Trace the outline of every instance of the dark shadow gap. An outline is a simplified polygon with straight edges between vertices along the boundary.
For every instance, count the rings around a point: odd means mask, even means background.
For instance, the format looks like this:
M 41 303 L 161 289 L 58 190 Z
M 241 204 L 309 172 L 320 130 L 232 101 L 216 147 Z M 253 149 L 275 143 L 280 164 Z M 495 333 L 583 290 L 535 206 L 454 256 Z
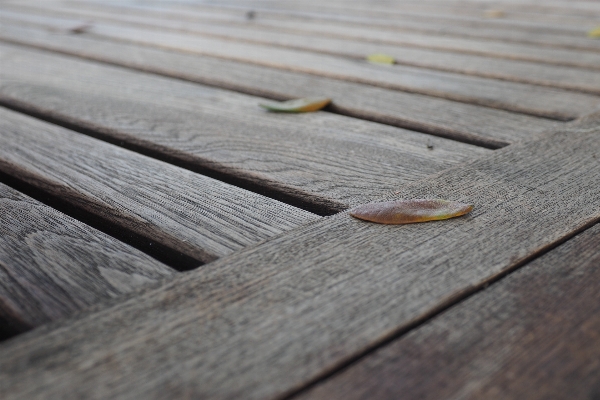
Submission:
M 466 300 L 482 291 L 490 286 L 499 282 L 510 274 L 549 252 L 600 222 L 600 218 L 597 218 L 576 229 L 558 240 L 550 244 L 496 275 L 477 285 L 464 290 L 428 313 L 364 349 L 358 353 L 347 358 L 308 382 L 299 387 L 294 388 L 278 397 L 281 400 L 289 400 L 309 391 L 311 389 L 343 372 L 378 350 L 400 339 L 405 335 L 414 330 L 427 323 L 434 318 L 452 308 L 459 305 Z
M 205 261 L 195 259 L 163 244 L 145 237 L 124 227 L 116 225 L 106 219 L 96 215 L 26 182 L 0 171 L 0 182 L 40 202 L 90 226 L 135 248 L 145 253 L 159 261 L 178 271 L 185 271 L 197 268 L 205 263 Z

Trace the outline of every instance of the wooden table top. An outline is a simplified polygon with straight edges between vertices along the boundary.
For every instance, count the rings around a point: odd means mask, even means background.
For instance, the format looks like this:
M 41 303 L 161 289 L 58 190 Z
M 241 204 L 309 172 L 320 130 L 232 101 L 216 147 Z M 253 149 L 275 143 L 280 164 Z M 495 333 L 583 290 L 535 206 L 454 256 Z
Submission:
M 137 399 L 600 399 L 600 30 L 600 3 L 590 0 L 329 0 L 278 1 L 274 0 L 3 0 L 0 7 L 0 399 L 132 398 Z M 350 217 L 348 209 L 368 202 L 435 197 L 474 204 L 471 214 L 450 220 L 404 225 L 379 225 Z M 323 111 L 296 114 L 268 112 L 259 103 L 315 96 L 333 99 Z M 392 66 L 367 62 L 367 56 L 380 52 L 396 59 Z

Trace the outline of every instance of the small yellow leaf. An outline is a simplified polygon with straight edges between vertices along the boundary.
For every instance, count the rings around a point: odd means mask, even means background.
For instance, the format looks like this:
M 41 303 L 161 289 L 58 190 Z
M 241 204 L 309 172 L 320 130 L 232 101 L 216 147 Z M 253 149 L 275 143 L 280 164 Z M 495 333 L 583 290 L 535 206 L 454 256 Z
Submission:
M 593 38 L 599 38 L 600 36 L 600 26 L 597 27 L 589 31 L 588 32 L 588 37 Z
M 395 64 L 395 59 L 391 56 L 385 54 L 375 53 L 377 54 L 372 54 L 367 56 L 367 61 L 371 63 L 380 64 L 385 64 L 390 65 Z
M 484 12 L 484 16 L 487 18 L 501 18 L 505 16 L 505 12 L 501 10 L 493 9 L 489 9 L 491 10 L 487 10 Z
M 404 224 L 447 219 L 464 215 L 470 212 L 474 207 L 468 204 L 438 199 L 414 199 L 412 200 L 404 200 L 365 204 L 354 208 L 349 211 L 350 215 L 356 218 L 368 221 L 384 224 Z
M 332 100 L 328 98 L 300 98 L 302 99 L 297 99 L 280 102 L 261 103 L 260 106 L 270 111 L 296 113 L 317 111 L 328 105 Z

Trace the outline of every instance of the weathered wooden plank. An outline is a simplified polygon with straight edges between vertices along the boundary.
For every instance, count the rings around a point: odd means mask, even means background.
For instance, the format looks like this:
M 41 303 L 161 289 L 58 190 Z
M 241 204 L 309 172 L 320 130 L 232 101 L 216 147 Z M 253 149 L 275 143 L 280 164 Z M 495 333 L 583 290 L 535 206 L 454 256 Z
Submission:
M 520 83 L 507 82 L 438 71 L 426 70 L 415 67 L 396 65 L 392 67 L 370 64 L 365 61 L 359 61 L 333 56 L 256 44 L 235 42 L 230 40 L 137 28 L 105 23 L 97 23 L 90 29 L 90 33 L 83 33 L 115 40 L 124 40 L 134 43 L 205 55 L 326 77 L 391 89 L 418 93 L 538 116 L 563 119 L 572 117 L 588 110 L 599 101 L 597 97 Z
M 384 226 L 362 222 L 342 213 L 297 229 L 213 263 L 210 268 L 192 271 L 160 288 L 143 293 L 130 300 L 58 326 L 27 334 L 0 348 L 0 372 L 5 385 L 0 389 L 5 398 L 44 396 L 148 397 L 275 398 L 307 383 L 399 331 L 404 330 L 548 248 L 600 219 L 599 152 L 600 114 L 572 129 L 552 134 L 546 138 L 497 150 L 492 156 L 451 169 L 423 181 L 403 186 L 397 193 L 398 198 L 438 197 L 475 203 L 475 209 L 469 217 L 440 222 L 399 226 Z
M 367 357 L 299 398 L 306 399 L 440 399 L 469 398 L 502 399 L 595 399 L 600 394 L 599 377 L 600 342 L 597 333 L 600 329 L 600 224 L 583 233 L 489 288 L 433 319 L 423 326 Z
M 149 256 L 0 183 L 0 336 L 6 336 L 72 315 L 76 312 L 99 302 L 157 282 L 173 275 L 175 271 L 153 259 Z
M 4 103 L 77 126 L 113 142 L 129 146 L 198 171 L 217 175 L 229 181 L 256 186 L 256 190 L 274 193 L 316 208 L 325 207 L 330 210 L 339 210 L 381 195 L 402 184 L 420 179 L 462 162 L 491 153 L 486 149 L 432 136 L 328 113 L 288 114 L 269 113 L 258 106 L 260 98 L 71 58 L 34 50 L 24 50 L 3 44 L 0 48 L 4 67 L 0 73 L 4 83 L 0 88 L 0 98 Z
M 313 52 L 364 60 L 366 55 L 374 53 L 385 53 L 395 58 L 398 64 L 463 74 L 559 88 L 593 94 L 600 94 L 600 76 L 598 72 L 563 66 L 547 65 L 526 61 L 500 59 L 477 55 L 459 54 L 445 51 L 421 49 L 399 45 L 375 44 L 356 39 L 348 40 L 344 39 L 316 37 L 304 34 L 258 30 L 253 27 L 235 27 L 218 24 L 186 23 L 181 21 L 172 22 L 167 19 L 124 15 L 113 13 L 96 13 L 86 14 L 92 18 L 100 17 L 110 21 L 114 20 L 129 25 L 146 26 L 158 29 L 171 29 L 206 36 L 223 38 Z M 38 16 L 3 10 L 3 17 L 13 18 L 41 20 Z
M 338 19 L 350 18 L 355 16 L 375 18 L 386 21 L 395 20 L 407 20 L 434 23 L 441 25 L 455 25 L 473 27 L 486 29 L 491 27 L 503 29 L 513 29 L 524 33 L 531 32 L 551 33 L 576 36 L 585 36 L 586 31 L 579 18 L 578 24 L 566 25 L 565 21 L 549 23 L 527 21 L 520 21 L 505 17 L 493 18 L 486 17 L 486 11 L 495 9 L 489 6 L 476 10 L 472 10 L 478 14 L 467 15 L 465 12 L 452 14 L 440 12 L 440 6 L 434 10 L 430 9 L 426 12 L 420 12 L 411 7 L 409 3 L 388 3 L 384 5 L 375 3 L 339 2 L 320 3 L 316 1 L 296 2 L 254 1 L 228 1 L 209 4 L 190 1 L 182 1 L 177 3 L 178 9 L 183 6 L 187 9 L 202 11 L 209 10 L 217 10 L 225 8 L 236 9 L 242 8 L 247 9 L 254 7 L 268 11 L 287 12 L 297 12 L 321 14 Z M 588 24 L 594 25 L 594 21 L 588 20 Z M 129 2 L 121 2 L 118 4 L 126 4 Z M 82 4 L 89 5 L 90 1 Z M 423 6 L 422 2 L 419 6 Z
M 501 147 L 508 143 L 531 138 L 558 125 L 552 121 L 489 108 L 455 102 L 412 93 L 408 93 L 306 74 L 209 57 L 177 53 L 130 44 L 107 41 L 76 35 L 58 35 L 32 29 L 19 29 L 7 23 L 0 25 L 0 38 L 88 58 L 234 90 L 250 94 L 280 99 L 327 95 L 333 99 L 332 110 L 339 113 L 420 131 L 493 148 Z M 574 109 L 565 118 L 586 108 Z M 577 106 L 584 106 L 578 101 Z
M 598 15 L 590 14 L 571 15 L 572 3 L 571 1 L 565 9 L 547 8 L 542 12 L 535 12 L 518 8 L 519 4 L 483 2 L 451 2 L 447 1 L 434 3 L 418 1 L 410 2 L 388 2 L 379 4 L 371 2 L 356 2 L 330 1 L 326 3 L 327 8 L 335 9 L 340 13 L 348 9 L 372 12 L 376 12 L 379 17 L 394 18 L 397 12 L 404 12 L 408 15 L 418 15 L 467 20 L 483 20 L 490 24 L 500 24 L 505 23 L 542 26 L 549 28 L 564 27 L 575 30 L 594 26 L 597 22 Z M 227 2 L 234 4 L 250 6 L 256 2 L 249 3 Z M 281 4 L 281 2 L 263 1 L 265 5 Z M 306 3 L 324 5 L 316 1 L 303 2 Z M 501 11 L 500 15 L 495 16 L 491 11 Z M 226 2 L 214 2 L 214 5 L 222 5 Z
M 0 109 L 0 172 L 47 194 L 71 208 L 91 215 L 125 238 L 131 236 L 134 243 L 149 249 L 161 246 L 173 252 L 162 256 L 167 258 L 182 253 L 192 265 L 182 265 L 181 268 L 199 265 L 299 225 L 318 219 L 316 215 L 273 200 L 94 139 L 5 109 Z M 42 94 L 43 88 L 34 87 L 33 95 Z M 92 107 L 85 97 L 78 99 Z M 123 109 L 119 117 L 127 116 L 127 110 Z

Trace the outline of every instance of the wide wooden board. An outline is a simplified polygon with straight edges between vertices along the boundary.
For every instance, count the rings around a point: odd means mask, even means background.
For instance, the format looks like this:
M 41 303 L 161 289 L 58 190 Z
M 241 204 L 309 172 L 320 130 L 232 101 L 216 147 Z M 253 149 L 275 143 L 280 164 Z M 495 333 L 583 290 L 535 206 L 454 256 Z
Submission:
M 100 301 L 116 297 L 137 288 L 154 284 L 165 278 L 173 276 L 175 271 L 141 252 L 0 183 L 0 339 L 52 321 L 67 317 Z
M 105 22 L 97 22 L 83 34 L 115 40 L 221 58 L 289 71 L 299 72 L 390 89 L 417 93 L 537 116 L 566 120 L 582 115 L 593 110 L 598 101 L 596 96 L 527 84 L 489 79 L 402 65 L 389 66 L 373 65 L 363 60 L 356 60 L 306 51 L 282 48 L 259 44 L 240 42 L 212 37 L 200 36 L 148 28 L 134 27 Z
M 388 227 L 359 221 L 344 213 L 312 223 L 212 263 L 211 268 L 192 271 L 160 288 L 145 291 L 134 298 L 64 324 L 22 336 L 0 347 L 0 367 L 4 398 L 47 396 L 147 397 L 273 398 L 289 393 L 330 372 L 388 338 L 406 330 L 513 269 L 600 220 L 600 162 L 600 114 L 574 127 L 525 144 L 513 145 L 495 152 L 492 156 L 444 171 L 434 177 L 399 188 L 396 198 L 437 197 L 474 203 L 476 209 L 467 217 L 440 222 Z
M 452 399 L 458 398 L 501 399 L 596 399 L 600 394 L 600 375 L 598 335 L 600 322 L 600 224 L 593 227 L 487 289 L 433 319 L 421 327 L 369 356 L 300 397 L 304 399 Z
M 94 221 L 122 240 L 128 241 L 179 269 L 194 267 L 302 224 L 319 219 L 316 215 L 279 202 L 103 142 L 2 108 L 0 112 L 0 172 L 5 176 L 25 186 L 67 210 Z M 91 104 L 83 99 L 82 103 Z
M 323 112 L 299 114 L 268 113 L 257 105 L 265 99 L 228 91 L 39 51 L 25 50 L 3 45 L 0 49 L 5 67 L 0 72 L 3 83 L 0 89 L 0 100 L 17 108 L 77 126 L 83 131 L 202 173 L 207 173 L 237 185 L 246 185 L 254 190 L 326 214 L 375 198 L 402 184 L 420 179 L 454 165 L 493 152 L 486 149 L 428 135 Z
M 244 93 L 278 99 L 287 99 L 311 96 L 329 96 L 334 100 L 329 109 L 337 113 L 415 130 L 493 148 L 501 147 L 509 143 L 533 137 L 556 126 L 556 122 L 500 110 L 456 102 L 413 93 L 408 93 L 306 74 L 209 57 L 178 53 L 120 42 L 114 42 L 77 35 L 53 34 L 46 31 L 18 28 L 10 23 L 0 24 L 0 37 L 13 42 L 44 48 L 81 57 L 128 67 L 233 90 Z M 596 103 L 587 103 L 588 107 Z

